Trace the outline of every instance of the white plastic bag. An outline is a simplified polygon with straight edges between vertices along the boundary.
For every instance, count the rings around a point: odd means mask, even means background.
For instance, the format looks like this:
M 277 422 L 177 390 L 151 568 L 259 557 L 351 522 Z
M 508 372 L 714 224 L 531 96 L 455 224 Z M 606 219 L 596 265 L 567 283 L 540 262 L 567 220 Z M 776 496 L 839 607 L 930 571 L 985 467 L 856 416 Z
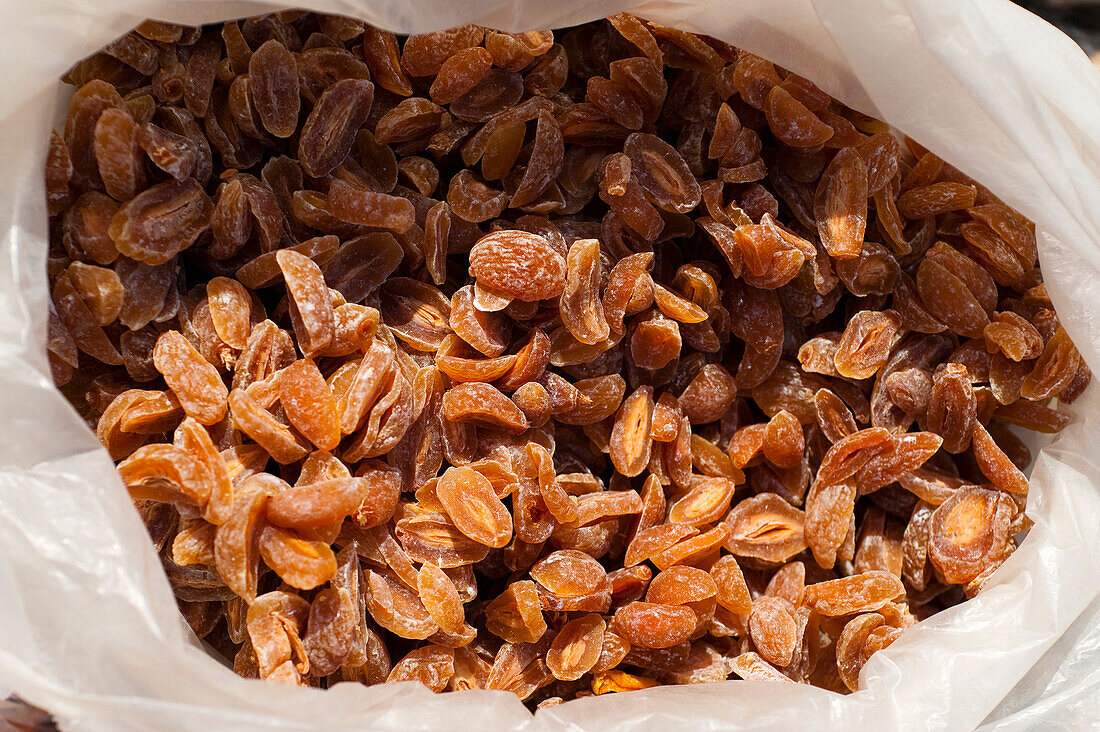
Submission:
M 1094 386 L 1075 406 L 1076 421 L 1037 457 L 1028 508 L 1036 527 L 978 598 L 926 620 L 865 666 L 861 692 L 843 697 L 811 687 L 741 682 L 658 689 L 580 700 L 531 716 L 513 696 L 498 691 L 435 695 L 413 685 L 340 686 L 325 692 L 242 680 L 204 654 L 180 618 L 155 555 L 106 454 L 51 383 L 43 349 L 47 292 L 44 274 L 45 218 L 41 177 L 47 139 L 65 93 L 56 78 L 73 62 L 149 16 L 184 22 L 207 22 L 274 9 L 278 3 L 135 0 L 7 0 L 0 8 L 0 89 L 0 554 L 0 682 L 57 715 L 64 728 L 76 730 L 365 729 L 599 729 L 814 729 L 974 728 L 987 718 L 998 730 L 1060 724 L 1079 729 L 1099 724 L 1100 463 L 1100 389 Z M 1095 372 L 1100 364 L 1100 77 L 1068 37 L 1004 0 L 693 0 L 675 2 L 500 0 L 313 0 L 313 8 L 355 15 L 398 32 L 421 31 L 473 22 L 510 30 L 573 25 L 627 9 L 662 23 L 713 35 L 805 75 L 851 106 L 889 121 L 984 184 L 1039 224 L 1041 262 L 1061 319 Z

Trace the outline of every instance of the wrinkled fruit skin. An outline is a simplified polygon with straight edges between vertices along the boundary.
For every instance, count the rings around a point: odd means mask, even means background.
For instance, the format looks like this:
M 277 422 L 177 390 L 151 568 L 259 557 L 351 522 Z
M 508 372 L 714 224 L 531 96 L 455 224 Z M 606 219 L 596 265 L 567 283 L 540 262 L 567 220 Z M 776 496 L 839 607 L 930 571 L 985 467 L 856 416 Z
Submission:
M 865 662 L 918 621 L 980 592 L 1025 532 L 1030 452 L 1014 428 L 1058 432 L 1092 375 L 1055 312 L 1039 272 L 1034 225 L 948 163 L 760 56 L 627 14 L 561 31 L 504 32 L 472 25 L 403 37 L 347 17 L 286 11 L 200 28 L 148 21 L 65 74 L 77 90 L 45 156 L 50 297 L 46 346 L 53 378 L 114 459 L 190 628 L 241 675 L 298 686 L 416 682 L 432 691 L 509 690 L 534 710 L 584 696 L 737 678 L 856 692 Z

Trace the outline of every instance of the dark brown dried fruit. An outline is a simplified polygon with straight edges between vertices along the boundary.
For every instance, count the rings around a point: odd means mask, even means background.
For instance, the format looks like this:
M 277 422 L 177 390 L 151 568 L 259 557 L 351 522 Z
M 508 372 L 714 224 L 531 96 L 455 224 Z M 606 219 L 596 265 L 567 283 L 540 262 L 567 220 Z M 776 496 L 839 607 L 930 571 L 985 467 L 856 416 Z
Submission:
M 293 54 L 278 40 L 272 39 L 262 44 L 250 57 L 248 66 L 250 82 L 249 88 L 254 107 L 267 131 L 279 138 L 289 137 L 297 129 L 300 103 L 298 67 Z
M 302 166 L 306 173 L 314 177 L 320 177 L 332 171 L 346 158 L 354 143 L 356 134 L 368 117 L 374 94 L 373 84 L 365 80 L 345 79 L 335 83 L 323 93 L 301 128 L 298 151 Z
M 121 206 L 111 219 L 109 233 L 119 252 L 133 259 L 152 265 L 164 264 L 181 251 L 191 246 L 202 232 L 209 227 L 213 206 L 210 199 L 194 179 L 160 183 L 146 190 Z
M 623 148 L 632 165 L 632 174 L 653 204 L 665 210 L 686 214 L 701 202 L 701 190 L 695 177 L 688 168 L 679 152 L 654 135 L 646 133 L 636 133 L 628 137 Z

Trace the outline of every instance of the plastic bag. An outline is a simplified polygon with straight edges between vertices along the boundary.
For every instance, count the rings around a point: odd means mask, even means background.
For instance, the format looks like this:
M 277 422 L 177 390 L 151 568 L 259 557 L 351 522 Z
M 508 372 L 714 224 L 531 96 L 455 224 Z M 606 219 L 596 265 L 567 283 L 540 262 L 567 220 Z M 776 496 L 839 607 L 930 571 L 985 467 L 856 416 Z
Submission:
M 0 68 L 5 69 L 0 98 L 0 304 L 0 680 L 74 730 L 315 729 L 643 729 L 728 727 L 782 729 L 974 728 L 985 719 L 1005 730 L 1046 723 L 1083 727 L 1097 723 L 1097 596 L 1100 585 L 1100 389 L 1094 386 L 1075 406 L 1076 419 L 1036 460 L 1028 509 L 1036 527 L 978 598 L 927 619 L 865 665 L 859 693 L 844 697 L 811 687 L 740 682 L 659 689 L 584 699 L 531 715 L 514 696 L 500 691 L 437 695 L 411 684 L 364 687 L 345 683 L 325 692 L 242 680 L 207 656 L 177 613 L 167 582 L 107 455 L 50 382 L 43 348 L 46 310 L 45 221 L 41 174 L 47 138 L 66 93 L 56 79 L 71 63 L 149 16 L 184 22 L 207 22 L 270 10 L 272 3 L 134 0 L 123 7 L 108 0 L 8 0 L 0 40 Z M 1100 76 L 1068 37 L 1004 0 L 700 0 L 661 2 L 377 0 L 315 0 L 312 8 L 354 15 L 399 32 L 421 31 L 473 22 L 510 30 L 573 25 L 630 8 L 655 21 L 713 35 L 805 75 L 845 103 L 887 120 L 983 183 L 1039 225 L 1042 268 L 1063 322 L 1094 371 L 1100 369 Z

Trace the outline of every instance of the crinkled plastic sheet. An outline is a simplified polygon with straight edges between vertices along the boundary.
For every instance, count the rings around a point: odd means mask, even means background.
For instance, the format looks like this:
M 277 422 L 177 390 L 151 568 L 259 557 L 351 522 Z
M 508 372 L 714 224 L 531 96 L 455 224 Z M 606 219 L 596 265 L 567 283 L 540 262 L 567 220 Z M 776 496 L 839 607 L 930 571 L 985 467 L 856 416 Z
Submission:
M 513 696 L 498 691 L 437 695 L 410 684 L 363 687 L 345 683 L 325 692 L 243 680 L 205 654 L 177 614 L 167 582 L 105 452 L 51 384 L 43 348 L 47 292 L 44 274 L 45 222 L 41 174 L 47 137 L 65 95 L 56 79 L 73 62 L 148 16 L 184 22 L 208 22 L 271 10 L 276 4 L 151 0 L 6 0 L 0 30 L 0 396 L 0 680 L 73 730 L 368 729 L 547 730 L 779 729 L 858 730 L 988 728 L 1010 730 L 1057 726 L 1082 729 L 1099 725 L 1100 464 L 1100 388 L 1092 387 L 1075 407 L 1076 421 L 1038 456 L 1028 508 L 1036 527 L 978 598 L 934 616 L 873 657 L 862 672 L 860 692 L 844 698 L 812 687 L 741 682 L 666 688 L 579 700 L 531 716 Z M 699 0 L 638 3 L 583 0 L 361 0 L 314 0 L 312 8 L 355 15 L 395 31 L 421 31 L 473 22 L 510 30 L 568 26 L 631 8 L 652 20 L 714 35 L 805 75 L 848 104 L 887 120 L 985 184 L 1039 224 L 1042 267 L 1062 320 L 1095 372 L 1100 364 L 1100 78 L 1077 47 L 1057 30 L 1003 0 Z

